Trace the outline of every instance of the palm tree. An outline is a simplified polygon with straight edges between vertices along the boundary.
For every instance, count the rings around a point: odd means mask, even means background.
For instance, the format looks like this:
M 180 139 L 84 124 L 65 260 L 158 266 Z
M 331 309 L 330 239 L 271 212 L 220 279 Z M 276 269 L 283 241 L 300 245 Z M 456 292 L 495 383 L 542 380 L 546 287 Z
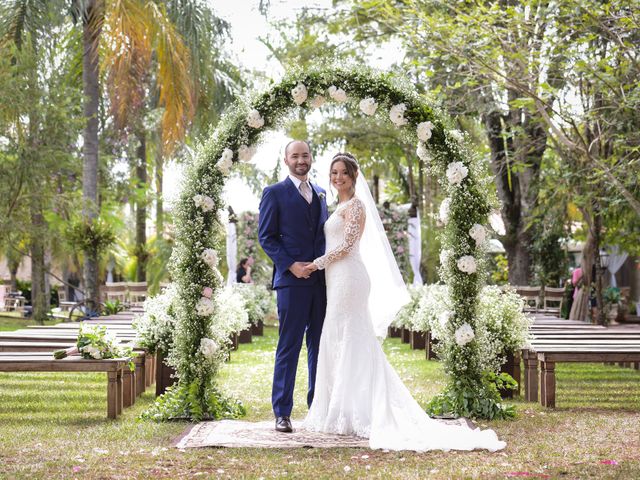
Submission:
M 85 97 L 84 115 L 87 121 L 84 136 L 83 197 L 85 201 L 83 214 L 89 223 L 98 216 L 98 109 L 100 97 L 100 66 L 110 82 L 108 91 L 111 109 L 118 128 L 138 139 L 136 172 L 141 187 L 146 188 L 147 134 L 140 114 L 146 94 L 146 81 L 154 61 L 157 68 L 158 103 L 164 110 L 162 114 L 162 145 L 169 153 L 184 136 L 188 124 L 193 114 L 192 85 L 189 76 L 189 53 L 162 6 L 153 1 L 137 0 L 74 0 L 72 10 L 75 20 L 82 19 L 83 33 L 83 82 Z M 137 230 L 138 279 L 144 280 L 146 229 L 146 194 L 136 202 Z M 99 297 L 97 276 L 98 251 L 86 252 L 84 269 L 85 289 L 90 300 L 97 302 Z

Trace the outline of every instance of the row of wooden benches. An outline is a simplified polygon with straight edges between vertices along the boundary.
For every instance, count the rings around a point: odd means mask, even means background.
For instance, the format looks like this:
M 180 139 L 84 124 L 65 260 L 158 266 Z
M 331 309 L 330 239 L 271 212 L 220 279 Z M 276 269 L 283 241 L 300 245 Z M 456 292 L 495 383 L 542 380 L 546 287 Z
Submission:
M 120 314 L 87 322 L 105 324 L 108 330 L 114 333 L 120 344 L 132 346 L 134 350 L 134 358 L 127 358 L 95 360 L 82 359 L 76 356 L 58 360 L 53 358 L 52 351 L 75 346 L 79 325 L 75 323 L 64 323 L 49 327 L 35 326 L 13 332 L 0 332 L 0 372 L 105 372 L 107 376 L 107 417 L 116 418 L 125 408 L 134 404 L 137 396 L 143 393 L 154 381 L 156 369 L 156 358 L 134 344 L 136 335 L 131 325 L 135 312 L 124 312 Z M 128 364 L 132 359 L 136 370 L 131 371 Z
M 518 381 L 518 389 L 516 393 L 520 395 L 520 385 L 524 386 L 526 401 L 539 402 L 544 406 L 554 408 L 556 403 L 556 382 L 555 367 L 557 363 L 573 362 L 588 363 L 617 363 L 622 366 L 640 369 L 640 325 L 622 325 L 606 327 L 539 314 L 534 316 L 534 321 L 531 327 L 531 339 L 529 345 L 513 355 L 506 370 Z M 414 349 L 424 349 L 427 360 L 436 359 L 433 349 L 434 341 L 429 332 L 424 333 L 404 329 L 389 329 L 389 336 L 398 337 Z M 521 383 L 521 360 L 524 367 L 524 378 Z

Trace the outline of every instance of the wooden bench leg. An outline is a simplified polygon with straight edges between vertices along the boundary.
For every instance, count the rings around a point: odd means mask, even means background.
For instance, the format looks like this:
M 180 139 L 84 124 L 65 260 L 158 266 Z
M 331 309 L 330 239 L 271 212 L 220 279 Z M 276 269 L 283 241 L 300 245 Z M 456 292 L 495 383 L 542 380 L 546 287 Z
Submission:
M 118 392 L 117 381 L 119 372 L 111 371 L 107 373 L 108 377 L 107 392 L 107 414 L 108 418 L 113 419 L 117 418 L 118 413 L 117 400 L 118 396 Z
M 134 359 L 135 363 L 136 371 L 136 380 L 135 384 L 136 396 L 140 396 L 145 390 L 145 364 L 146 362 L 145 355 L 140 355 Z
M 555 382 L 555 362 L 550 362 L 546 361 L 541 363 L 541 403 L 544 407 L 551 408 L 555 408 L 555 391 L 556 387 Z
M 131 404 L 131 387 L 132 379 L 130 370 L 127 369 L 123 370 L 122 376 L 123 386 L 123 408 L 128 408 Z
M 123 388 L 123 371 L 121 368 L 117 373 L 116 379 L 117 389 L 117 397 L 116 401 L 117 409 L 117 415 L 121 415 L 123 408 L 123 393 L 124 395 Z
M 155 375 L 155 365 L 154 356 L 149 354 L 145 354 L 145 378 L 144 383 L 145 381 L 145 387 L 149 387 L 153 382 L 153 375 Z M 147 364 L 150 368 L 146 368 Z
M 517 388 L 514 392 L 514 395 L 520 396 L 521 392 L 521 361 L 520 352 L 514 352 L 514 364 L 513 373 L 514 373 L 513 377 L 517 383 Z
M 525 365 L 525 400 L 531 402 L 538 402 L 538 361 L 533 352 L 527 352 L 524 359 Z
M 127 366 L 123 371 L 123 408 L 127 408 L 131 406 L 135 403 L 135 371 L 132 372 Z

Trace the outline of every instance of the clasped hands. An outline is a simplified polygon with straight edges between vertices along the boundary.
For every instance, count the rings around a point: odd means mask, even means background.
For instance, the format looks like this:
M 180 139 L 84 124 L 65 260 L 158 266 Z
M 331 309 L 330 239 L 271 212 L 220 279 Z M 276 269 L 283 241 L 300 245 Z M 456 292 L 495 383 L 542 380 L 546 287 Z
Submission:
M 307 279 L 311 274 L 319 268 L 312 262 L 294 262 L 288 269 L 298 278 L 303 278 Z

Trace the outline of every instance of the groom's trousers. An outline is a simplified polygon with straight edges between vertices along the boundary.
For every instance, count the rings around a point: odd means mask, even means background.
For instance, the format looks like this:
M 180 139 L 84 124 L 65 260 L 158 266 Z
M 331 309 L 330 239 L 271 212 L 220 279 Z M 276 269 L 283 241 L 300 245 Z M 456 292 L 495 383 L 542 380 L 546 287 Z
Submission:
M 309 376 L 307 402 L 310 407 L 314 395 L 315 381 L 321 332 L 326 310 L 326 288 L 320 281 L 313 285 L 305 286 L 281 287 L 277 289 L 277 301 L 279 321 L 279 338 L 276 354 L 272 394 L 272 403 L 275 416 L 290 416 L 293 406 L 293 394 L 298 361 L 303 339 L 306 332 L 306 343 L 308 354 L 308 372 Z

